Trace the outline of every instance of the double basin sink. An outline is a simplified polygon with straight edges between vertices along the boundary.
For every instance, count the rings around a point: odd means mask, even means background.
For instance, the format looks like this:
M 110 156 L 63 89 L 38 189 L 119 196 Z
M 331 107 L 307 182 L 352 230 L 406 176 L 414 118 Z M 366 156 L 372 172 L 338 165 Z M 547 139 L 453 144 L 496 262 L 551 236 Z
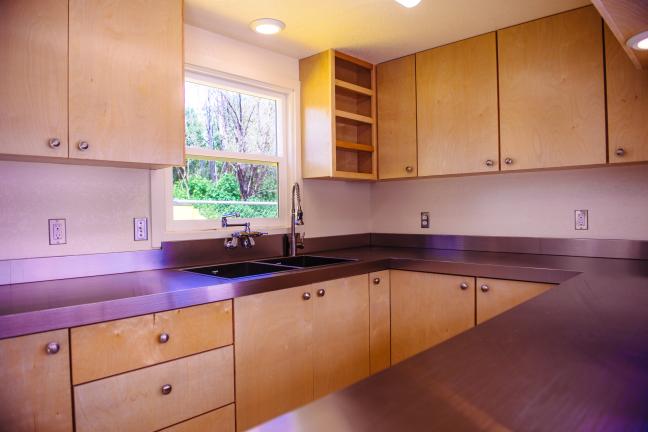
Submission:
M 283 257 L 254 261 L 218 265 L 186 269 L 185 271 L 228 279 L 236 279 L 269 274 L 280 272 L 338 264 L 355 261 L 352 259 L 306 255 L 301 256 L 287 257 Z

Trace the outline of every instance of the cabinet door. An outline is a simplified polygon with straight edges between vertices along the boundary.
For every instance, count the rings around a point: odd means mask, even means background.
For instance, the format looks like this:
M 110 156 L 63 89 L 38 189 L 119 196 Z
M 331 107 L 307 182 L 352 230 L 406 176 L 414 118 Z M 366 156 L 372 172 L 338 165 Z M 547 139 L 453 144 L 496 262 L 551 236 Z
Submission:
M 418 174 L 423 176 L 493 171 L 498 170 L 498 117 L 497 84 L 497 58 L 495 33 L 490 33 L 416 54 L 417 109 L 418 139 Z
M 72 431 L 72 408 L 68 334 L 67 329 L 8 339 L 0 340 L 0 380 L 4 389 L 0 392 L 0 429 L 14 432 L 29 431 Z M 58 352 L 46 351 L 49 343 L 58 344 Z
M 480 324 L 487 320 L 528 300 L 548 290 L 555 285 L 550 284 L 504 280 L 481 278 L 477 278 L 476 287 L 477 285 L 477 324 Z
M 157 165 L 183 164 L 184 140 L 184 126 L 182 8 L 182 0 L 143 0 L 116 4 L 113 0 L 69 0 L 69 78 L 70 154 L 71 158 Z M 85 141 L 89 147 L 82 151 L 78 145 Z
M 648 95 L 648 71 L 636 69 L 634 65 L 608 27 L 605 25 L 605 42 L 607 93 L 609 150 L 609 162 L 614 163 L 648 161 Z
M 369 274 L 370 288 L 370 363 L 371 375 L 391 366 L 391 362 L 390 351 L 391 345 L 390 296 L 390 273 L 388 269 L 383 271 L 377 272 Z
M 313 328 L 314 354 L 314 397 L 318 398 L 347 386 L 368 376 L 370 369 L 369 338 L 369 297 L 368 274 L 323 282 L 312 285 L 315 298 Z
M 385 179 L 407 177 L 416 177 L 417 173 L 416 114 L 416 91 L 415 56 L 411 55 L 380 64 L 376 67 L 377 75 L 378 159 L 380 179 Z
M 390 281 L 391 289 L 392 353 L 391 351 L 392 365 L 448 339 L 474 326 L 475 318 L 475 301 L 474 278 L 470 277 L 403 271 L 391 271 Z
M 600 164 L 606 163 L 606 143 L 602 38 L 602 26 L 600 16 L 592 6 L 537 20 L 498 31 L 500 108 L 502 170 L 510 170 Z
M 234 299 L 236 396 L 237 430 L 244 430 L 313 400 L 313 309 L 315 294 L 309 286 L 281 290 L 238 298 Z M 303 295 L 306 291 L 312 297 L 308 300 L 304 300 Z
M 0 83 L 0 154 L 11 155 L 56 157 L 68 158 L 67 101 L 68 96 L 67 81 L 68 37 L 68 0 L 20 0 L 16 1 L 0 1 L 0 53 L 2 76 Z M 58 140 L 58 146 L 54 141 L 50 147 L 50 140 Z

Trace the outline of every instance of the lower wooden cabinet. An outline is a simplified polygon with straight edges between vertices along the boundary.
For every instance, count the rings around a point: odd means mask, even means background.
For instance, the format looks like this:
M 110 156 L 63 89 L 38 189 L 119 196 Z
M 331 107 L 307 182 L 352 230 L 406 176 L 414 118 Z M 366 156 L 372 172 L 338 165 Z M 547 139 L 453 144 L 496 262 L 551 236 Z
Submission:
M 235 432 L 235 407 L 233 403 L 224 407 L 207 413 L 183 422 L 162 430 L 161 432 Z
M 369 375 L 370 366 L 369 345 L 369 297 L 368 274 L 239 298 L 234 301 L 235 319 L 237 430 L 244 430 L 331 392 L 346 386 Z
M 391 366 L 391 331 L 390 298 L 390 270 L 384 270 L 368 274 L 370 287 L 369 293 L 370 303 L 370 371 L 372 375 Z
M 483 278 L 477 278 L 477 299 L 476 320 L 478 325 L 487 320 L 508 310 L 548 290 L 554 286 L 552 284 Z
M 469 277 L 395 270 L 391 272 L 390 280 L 391 288 L 391 359 L 394 364 L 425 350 L 458 334 L 474 326 L 475 303 L 474 278 Z
M 73 430 L 68 333 L 68 329 L 0 340 L 0 379 L 2 386 L 0 393 L 0 430 L 16 432 L 29 431 L 67 432 Z

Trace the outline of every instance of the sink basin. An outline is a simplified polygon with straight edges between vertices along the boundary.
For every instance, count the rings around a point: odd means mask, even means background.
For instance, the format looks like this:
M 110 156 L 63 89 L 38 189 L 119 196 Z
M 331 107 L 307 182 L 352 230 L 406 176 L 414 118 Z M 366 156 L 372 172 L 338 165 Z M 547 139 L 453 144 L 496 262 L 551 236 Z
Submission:
M 295 269 L 290 267 L 274 265 L 257 262 L 243 262 L 239 263 L 227 264 L 203 267 L 187 269 L 185 271 L 218 277 L 222 278 L 233 279 L 254 276 L 274 273 Z
M 351 262 L 356 260 L 342 258 L 328 257 L 301 255 L 302 256 L 288 257 L 282 257 L 260 261 L 258 262 L 265 263 L 302 268 L 314 267 L 321 266 Z

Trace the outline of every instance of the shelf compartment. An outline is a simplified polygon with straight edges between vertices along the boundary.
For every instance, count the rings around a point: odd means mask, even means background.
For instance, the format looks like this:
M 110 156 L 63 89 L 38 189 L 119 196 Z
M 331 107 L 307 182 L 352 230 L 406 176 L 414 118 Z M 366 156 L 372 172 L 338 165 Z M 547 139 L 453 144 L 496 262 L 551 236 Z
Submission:
M 372 125 L 338 117 L 336 120 L 336 141 L 343 141 L 351 143 L 362 144 L 373 146 L 373 129 Z
M 363 115 L 357 114 L 350 112 L 336 109 L 335 113 L 336 117 L 344 119 L 358 123 L 362 123 L 372 125 L 374 122 L 373 118 Z
M 369 152 L 374 152 L 374 148 L 372 145 L 355 143 L 341 140 L 336 140 L 336 147 L 351 150 Z
M 372 88 L 372 65 L 339 52 L 335 52 L 335 79 L 356 85 L 371 90 Z
M 367 95 L 351 91 L 344 88 L 336 87 L 335 92 L 335 108 L 339 111 L 359 115 L 368 118 L 372 118 L 373 112 L 372 97 Z
M 336 87 L 344 89 L 353 92 L 369 96 L 373 96 L 374 92 L 372 89 L 359 86 L 349 82 L 344 81 L 339 79 L 335 79 L 335 83 Z
M 367 174 L 372 174 L 373 168 L 373 157 L 371 152 L 352 150 L 338 147 L 336 150 L 336 171 Z

